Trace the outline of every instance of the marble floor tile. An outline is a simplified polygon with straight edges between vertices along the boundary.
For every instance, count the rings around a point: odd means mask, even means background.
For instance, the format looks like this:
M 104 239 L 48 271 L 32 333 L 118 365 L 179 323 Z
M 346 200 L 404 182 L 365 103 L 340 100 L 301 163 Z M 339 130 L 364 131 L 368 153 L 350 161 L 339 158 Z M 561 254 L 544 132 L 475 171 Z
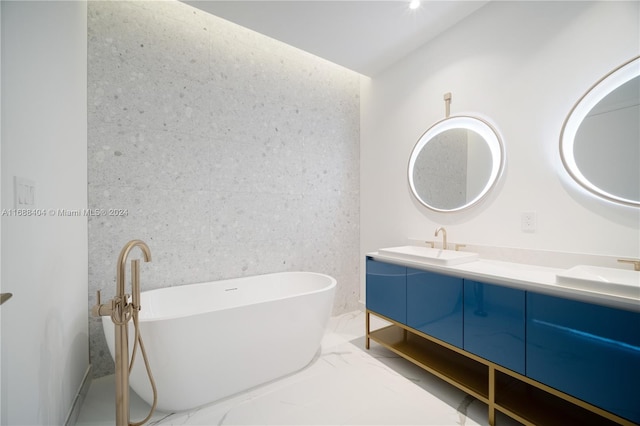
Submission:
M 155 412 L 148 424 L 155 425 L 438 425 L 457 425 L 470 426 L 487 424 L 487 406 L 373 342 L 369 351 L 364 349 L 364 312 L 357 311 L 331 318 L 318 355 L 307 367 L 288 376 L 188 412 L 172 413 Z M 83 426 L 113 425 L 115 414 L 114 379 L 112 375 L 93 380 L 76 424 Z M 131 421 L 144 419 L 150 407 L 132 392 L 131 397 Z M 384 324 L 376 318 L 372 318 L 372 329 Z M 499 418 L 501 425 L 518 424 L 508 419 Z

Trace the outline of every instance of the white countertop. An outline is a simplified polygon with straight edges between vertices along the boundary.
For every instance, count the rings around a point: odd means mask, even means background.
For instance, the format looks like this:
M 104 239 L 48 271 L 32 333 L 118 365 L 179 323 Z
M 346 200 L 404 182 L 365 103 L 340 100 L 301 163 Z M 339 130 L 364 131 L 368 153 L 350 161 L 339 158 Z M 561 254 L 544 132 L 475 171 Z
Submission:
M 565 269 L 485 259 L 481 259 L 467 263 L 451 266 L 434 265 L 430 263 L 405 259 L 391 255 L 376 252 L 366 254 L 373 259 L 415 268 L 479 281 L 489 284 L 495 284 L 550 295 L 632 311 L 640 312 L 640 296 L 635 298 L 627 297 L 568 286 L 556 282 L 556 274 L 561 272 Z

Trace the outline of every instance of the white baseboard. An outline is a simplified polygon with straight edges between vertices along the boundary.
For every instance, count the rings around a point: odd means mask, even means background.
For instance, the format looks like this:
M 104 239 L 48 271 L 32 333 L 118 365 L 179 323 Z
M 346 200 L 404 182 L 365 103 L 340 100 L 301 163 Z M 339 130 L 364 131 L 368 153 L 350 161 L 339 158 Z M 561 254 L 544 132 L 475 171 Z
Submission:
M 91 367 L 90 363 L 86 371 L 80 386 L 73 403 L 68 414 L 65 422 L 65 426 L 75 426 L 77 420 L 81 409 L 89 389 L 92 380 Z

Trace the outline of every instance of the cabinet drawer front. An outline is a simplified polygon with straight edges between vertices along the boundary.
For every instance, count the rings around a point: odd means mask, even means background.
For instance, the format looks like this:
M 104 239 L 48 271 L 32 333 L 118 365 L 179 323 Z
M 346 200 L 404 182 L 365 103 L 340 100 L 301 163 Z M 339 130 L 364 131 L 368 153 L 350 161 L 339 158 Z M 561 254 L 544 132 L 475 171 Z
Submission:
M 468 280 L 464 280 L 464 349 L 479 356 L 517 372 L 521 374 L 525 374 L 525 291 Z
M 533 293 L 527 293 L 527 342 L 526 347 L 527 363 L 526 368 L 527 376 L 635 422 L 640 423 L 640 405 L 638 401 L 638 385 L 640 381 L 640 313 L 626 311 Z
M 402 266 L 378 262 L 372 259 L 367 259 L 366 266 L 366 305 L 367 309 L 371 310 L 401 323 L 406 324 L 406 267 Z
M 426 334 L 461 348 L 463 343 L 462 292 L 462 279 L 410 268 L 407 268 L 407 325 Z

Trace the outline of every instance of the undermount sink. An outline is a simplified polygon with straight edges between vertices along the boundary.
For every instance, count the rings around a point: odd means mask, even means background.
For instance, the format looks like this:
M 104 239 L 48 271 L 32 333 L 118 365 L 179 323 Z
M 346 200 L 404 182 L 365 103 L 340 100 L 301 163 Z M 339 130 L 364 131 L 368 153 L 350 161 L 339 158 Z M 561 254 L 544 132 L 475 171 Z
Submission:
M 433 264 L 450 266 L 462 264 L 477 260 L 479 256 L 477 253 L 447 250 L 418 246 L 402 246 L 398 247 L 385 248 L 377 250 L 380 254 L 413 261 L 420 261 Z
M 578 265 L 560 273 L 556 274 L 556 282 L 569 287 L 612 294 L 627 297 L 640 297 L 640 272 L 629 270 L 583 265 Z

